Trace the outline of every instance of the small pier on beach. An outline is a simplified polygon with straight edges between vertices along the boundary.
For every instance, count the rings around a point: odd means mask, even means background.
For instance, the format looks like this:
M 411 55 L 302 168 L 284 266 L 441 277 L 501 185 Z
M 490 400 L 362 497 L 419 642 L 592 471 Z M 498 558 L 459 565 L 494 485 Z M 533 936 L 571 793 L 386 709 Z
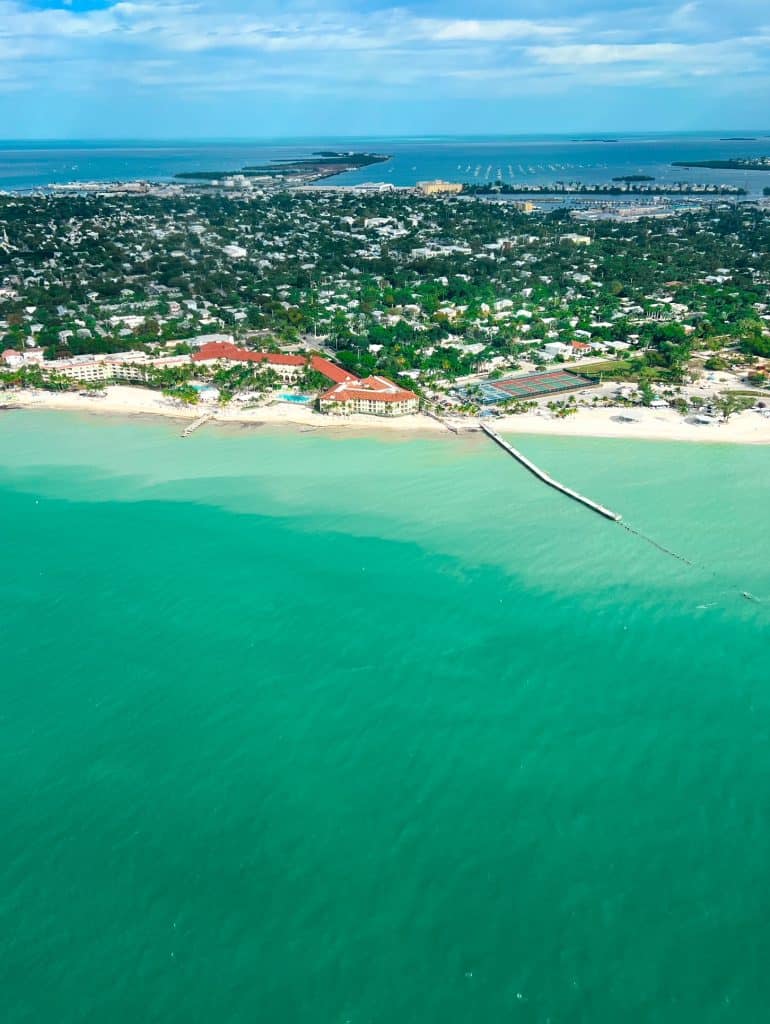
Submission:
M 452 433 L 456 434 L 460 433 L 457 427 L 449 423 L 448 421 L 433 410 L 429 408 L 425 408 L 421 411 L 426 415 L 439 423 L 446 429 Z
M 622 516 L 614 512 L 602 505 L 564 485 L 547 474 L 502 437 L 485 424 L 481 422 L 480 427 L 486 435 L 542 482 L 604 517 L 615 522 L 621 522 Z
M 207 422 L 213 419 L 213 413 L 208 412 L 187 425 L 182 432 L 181 437 L 184 438 L 188 437 L 201 427 Z

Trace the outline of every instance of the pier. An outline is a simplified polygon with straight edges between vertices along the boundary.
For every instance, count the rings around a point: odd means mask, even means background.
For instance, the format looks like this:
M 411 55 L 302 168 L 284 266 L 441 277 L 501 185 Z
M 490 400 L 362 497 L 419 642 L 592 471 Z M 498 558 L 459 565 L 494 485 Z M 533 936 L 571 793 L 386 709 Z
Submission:
M 440 423 L 441 425 L 451 433 L 458 434 L 459 432 L 458 428 L 448 422 L 448 421 L 431 409 L 426 407 L 422 410 L 425 415 Z
M 534 475 L 544 483 L 611 521 L 619 522 L 623 517 L 589 498 L 582 495 L 551 477 L 484 423 L 479 424 L 485 434 Z
M 207 422 L 213 418 L 213 413 L 208 412 L 186 426 L 182 432 L 181 437 L 184 438 L 188 437 Z

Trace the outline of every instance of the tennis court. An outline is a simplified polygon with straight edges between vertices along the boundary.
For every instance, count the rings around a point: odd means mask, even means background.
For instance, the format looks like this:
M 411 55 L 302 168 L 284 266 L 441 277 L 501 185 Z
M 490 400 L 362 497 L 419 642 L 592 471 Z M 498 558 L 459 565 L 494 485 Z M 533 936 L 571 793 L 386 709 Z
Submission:
M 506 401 L 512 399 L 528 400 L 592 386 L 595 382 L 577 374 L 561 369 L 487 382 L 484 389 L 492 389 L 502 393 L 496 401 Z

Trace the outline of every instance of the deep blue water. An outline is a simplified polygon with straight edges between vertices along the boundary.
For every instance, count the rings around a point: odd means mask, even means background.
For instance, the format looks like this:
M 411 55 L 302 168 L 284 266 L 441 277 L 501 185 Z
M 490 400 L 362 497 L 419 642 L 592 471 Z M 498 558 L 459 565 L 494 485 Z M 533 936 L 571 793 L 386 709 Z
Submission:
M 308 155 L 321 148 L 364 149 L 391 154 L 389 162 L 339 176 L 337 183 L 384 181 L 407 186 L 423 179 L 440 178 L 458 181 L 485 181 L 501 176 L 504 181 L 540 183 L 568 180 L 603 183 L 620 174 L 647 173 L 662 181 L 726 182 L 742 185 L 755 195 L 770 183 L 770 173 L 691 170 L 671 167 L 672 161 L 770 155 L 770 129 L 747 132 L 725 131 L 718 133 L 601 136 L 618 141 L 576 141 L 570 136 L 510 137 L 303 139 L 215 142 L 70 141 L 0 142 L 0 189 L 23 189 L 79 180 L 171 179 L 179 171 L 204 170 L 236 171 L 245 165 Z M 753 137 L 751 141 L 725 141 L 736 136 Z

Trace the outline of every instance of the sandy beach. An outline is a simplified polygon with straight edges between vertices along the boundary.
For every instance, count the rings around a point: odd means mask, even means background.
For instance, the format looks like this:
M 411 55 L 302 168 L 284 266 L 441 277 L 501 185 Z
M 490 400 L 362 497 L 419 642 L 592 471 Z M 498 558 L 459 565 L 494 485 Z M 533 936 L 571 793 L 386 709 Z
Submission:
M 236 404 L 222 408 L 204 403 L 186 407 L 167 398 L 159 392 L 144 388 L 121 385 L 108 386 L 99 396 L 70 392 L 53 392 L 22 390 L 0 392 L 0 405 L 8 408 L 45 409 L 130 416 L 135 415 L 152 415 L 192 422 L 209 413 L 219 423 L 263 424 L 320 428 L 381 429 L 389 431 L 427 430 L 432 433 L 445 432 L 446 428 L 428 416 L 412 415 L 389 419 L 375 416 L 320 414 L 302 406 L 284 402 L 245 408 Z
M 233 405 L 220 409 L 199 405 L 191 407 L 175 403 L 158 392 L 143 388 L 113 385 L 98 397 L 70 392 L 59 393 L 24 390 L 3 392 L 0 398 L 0 405 L 6 408 L 45 409 L 113 415 L 151 415 L 191 422 L 210 412 L 217 422 L 323 429 L 409 432 L 446 433 L 449 428 L 437 420 L 422 414 L 389 419 L 373 416 L 320 414 L 304 407 L 282 402 L 249 408 Z M 496 418 L 490 422 L 502 434 L 541 434 L 546 435 L 745 444 L 770 444 L 770 418 L 751 411 L 733 416 L 728 423 L 697 424 L 683 418 L 674 411 L 635 407 L 628 418 L 628 411 L 620 408 L 582 408 L 569 418 L 557 418 L 547 413 L 530 412 L 520 415 Z M 466 418 L 450 419 L 449 425 L 460 433 L 479 429 L 477 420 Z
M 698 424 L 687 420 L 673 410 L 664 410 L 635 407 L 632 412 L 633 422 L 623 419 L 630 410 L 619 408 L 581 408 L 576 414 L 564 419 L 529 413 L 492 420 L 494 429 L 503 434 L 513 433 L 673 441 L 770 445 L 770 418 L 750 411 L 735 415 L 726 423 Z

